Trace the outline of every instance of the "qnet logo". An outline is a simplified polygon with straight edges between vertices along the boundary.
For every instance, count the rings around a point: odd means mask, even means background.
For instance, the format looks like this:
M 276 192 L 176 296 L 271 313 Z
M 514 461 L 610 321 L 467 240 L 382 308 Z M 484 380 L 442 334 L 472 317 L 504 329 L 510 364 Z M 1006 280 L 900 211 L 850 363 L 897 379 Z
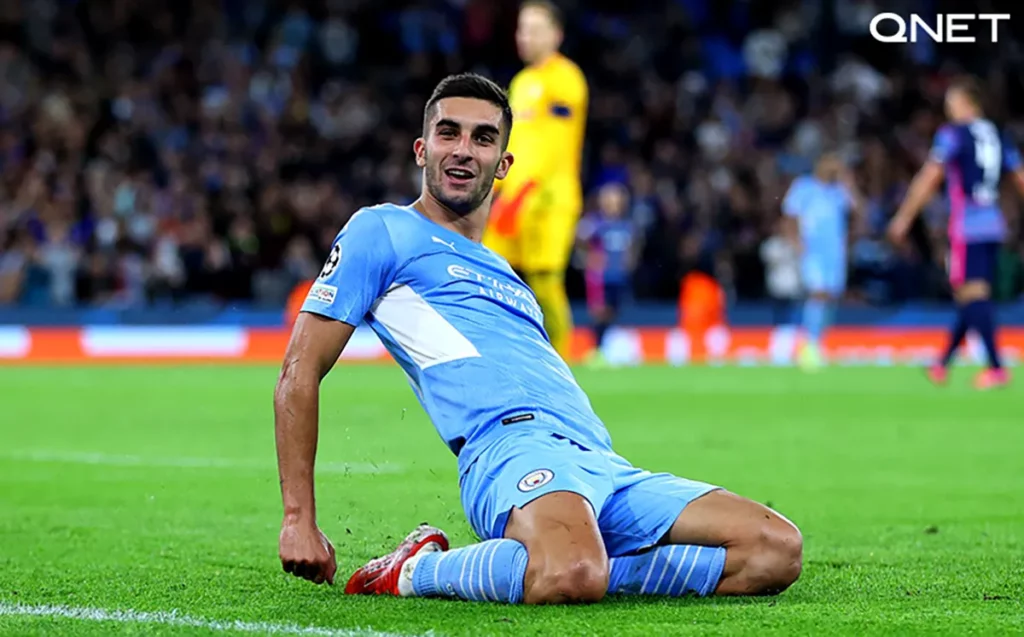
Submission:
M 997 14 L 993 13 L 975 14 L 970 13 L 956 14 L 939 14 L 932 16 L 923 16 L 919 14 L 910 14 L 908 19 L 895 13 L 888 12 L 877 14 L 870 23 L 869 30 L 875 40 L 886 43 L 899 43 L 916 42 L 923 36 L 939 43 L 975 43 L 979 41 L 999 42 L 999 22 L 1011 20 L 1010 14 Z

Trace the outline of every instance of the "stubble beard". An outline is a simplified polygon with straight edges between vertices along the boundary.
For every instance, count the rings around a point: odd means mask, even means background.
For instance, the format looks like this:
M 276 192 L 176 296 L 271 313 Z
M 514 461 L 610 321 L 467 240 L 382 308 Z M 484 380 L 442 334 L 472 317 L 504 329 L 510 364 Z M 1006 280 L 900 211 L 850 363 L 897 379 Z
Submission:
M 467 216 L 480 207 L 492 190 L 496 168 L 478 177 L 479 182 L 476 188 L 470 191 L 454 193 L 454 196 L 446 193 L 442 184 L 443 175 L 440 166 L 430 161 L 428 156 L 426 172 L 426 178 L 428 193 L 436 200 L 448 209 L 461 216 Z

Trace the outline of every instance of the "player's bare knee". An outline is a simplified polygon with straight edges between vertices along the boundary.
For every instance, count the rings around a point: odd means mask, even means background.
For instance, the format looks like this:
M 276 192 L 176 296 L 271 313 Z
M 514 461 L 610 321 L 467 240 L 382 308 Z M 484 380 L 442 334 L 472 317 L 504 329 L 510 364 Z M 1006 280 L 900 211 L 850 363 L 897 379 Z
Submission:
M 787 521 L 780 518 L 771 518 L 758 528 L 756 545 L 751 548 L 743 573 L 748 594 L 755 595 L 775 595 L 785 590 L 798 579 L 802 571 L 803 547 L 802 535 L 796 527 Z
M 803 538 L 798 528 L 787 522 L 776 535 L 774 549 L 776 555 L 775 580 L 775 585 L 777 592 L 781 592 L 796 582 L 802 572 L 803 556 Z
M 532 604 L 559 604 L 592 603 L 600 601 L 605 595 L 607 591 L 609 572 L 603 560 L 583 558 L 555 565 L 550 565 L 535 573 L 533 577 L 527 576 L 529 584 L 526 594 L 526 602 Z

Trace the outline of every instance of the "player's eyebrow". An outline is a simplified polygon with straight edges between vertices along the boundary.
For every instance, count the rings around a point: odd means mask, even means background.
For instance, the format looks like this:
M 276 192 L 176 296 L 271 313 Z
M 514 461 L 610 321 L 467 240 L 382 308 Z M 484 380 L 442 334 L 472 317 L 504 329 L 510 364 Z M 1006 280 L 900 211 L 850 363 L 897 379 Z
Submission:
M 489 134 L 499 136 L 501 131 L 494 124 L 478 124 L 473 129 L 474 134 Z M 462 125 L 453 119 L 443 118 L 437 122 L 436 127 L 438 129 L 446 127 L 451 127 L 460 130 L 462 129 Z
M 462 127 L 460 123 L 454 120 L 446 118 L 442 118 L 436 123 L 435 128 L 438 129 L 446 127 L 450 127 L 462 130 L 461 129 Z
M 499 136 L 500 132 L 498 128 L 491 124 L 479 124 L 474 129 L 474 133 L 479 135 L 482 134 L 490 134 L 495 136 Z

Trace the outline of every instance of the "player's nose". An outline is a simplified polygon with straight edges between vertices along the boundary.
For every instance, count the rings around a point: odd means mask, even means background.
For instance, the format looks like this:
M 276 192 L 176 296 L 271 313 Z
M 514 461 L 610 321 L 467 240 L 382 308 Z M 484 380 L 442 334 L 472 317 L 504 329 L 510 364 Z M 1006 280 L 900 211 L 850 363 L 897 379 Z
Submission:
M 471 155 L 472 141 L 470 134 L 466 134 L 459 137 L 458 141 L 454 147 L 452 153 L 453 157 L 463 158 L 467 158 Z

